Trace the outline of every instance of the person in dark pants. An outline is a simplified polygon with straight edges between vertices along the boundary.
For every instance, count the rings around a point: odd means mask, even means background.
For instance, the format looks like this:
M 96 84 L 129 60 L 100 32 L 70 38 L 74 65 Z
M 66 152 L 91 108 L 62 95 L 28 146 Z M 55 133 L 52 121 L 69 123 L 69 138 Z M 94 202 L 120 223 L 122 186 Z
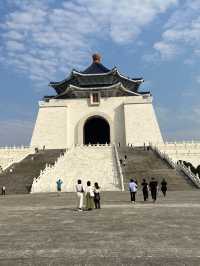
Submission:
M 157 190 L 158 182 L 153 178 L 152 178 L 149 184 L 150 189 L 153 202 L 155 203 L 157 198 Z
M 135 203 L 136 200 L 135 197 L 137 190 L 137 186 L 136 182 L 132 179 L 131 178 L 129 184 L 129 188 L 131 199 L 131 203 Z
M 141 182 L 142 188 L 142 189 L 144 201 L 148 200 L 148 184 L 144 178 L 142 184 Z
M 6 187 L 4 186 L 2 186 L 2 196 L 5 196 L 6 194 Z
M 95 207 L 96 209 L 100 209 L 100 188 L 97 182 L 95 182 L 94 185 L 94 199 Z
M 167 183 L 165 179 L 163 178 L 162 182 L 161 183 L 161 190 L 165 198 L 166 195 L 167 189 Z

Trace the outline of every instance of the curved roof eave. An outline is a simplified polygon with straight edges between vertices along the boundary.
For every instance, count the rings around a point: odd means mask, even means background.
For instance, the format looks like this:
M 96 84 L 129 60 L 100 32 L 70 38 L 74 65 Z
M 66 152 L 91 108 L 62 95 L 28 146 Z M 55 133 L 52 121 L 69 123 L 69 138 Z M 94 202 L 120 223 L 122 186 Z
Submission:
M 108 72 L 104 73 L 98 73 L 92 74 L 84 73 L 80 72 L 75 69 L 72 70 L 69 76 L 65 79 L 59 82 L 50 82 L 48 86 L 55 88 L 56 87 L 63 84 L 71 79 L 72 79 L 73 76 L 78 75 L 83 77 L 94 76 L 92 77 L 99 76 L 107 76 L 113 73 L 117 73 L 118 76 L 124 79 L 134 83 L 140 83 L 144 82 L 144 79 L 142 78 L 136 79 L 132 79 L 127 77 L 123 75 L 118 71 L 116 67 L 115 67 Z
M 116 69 L 117 74 L 122 78 L 135 83 L 141 82 L 140 83 L 144 82 L 144 79 L 143 78 L 133 79 L 127 77 L 123 75 Z
M 78 87 L 74 85 L 72 85 L 70 84 L 63 93 L 59 94 L 54 98 L 64 96 L 70 89 L 80 91 L 96 91 L 101 89 L 98 87 L 87 88 L 86 90 L 86 88 Z M 115 88 L 120 88 L 125 92 L 127 92 L 133 95 L 137 96 L 141 96 L 141 94 L 139 93 L 134 92 L 129 90 L 125 88 L 121 82 L 119 82 L 115 84 L 110 86 L 104 87 L 102 87 L 102 90 L 109 90 Z

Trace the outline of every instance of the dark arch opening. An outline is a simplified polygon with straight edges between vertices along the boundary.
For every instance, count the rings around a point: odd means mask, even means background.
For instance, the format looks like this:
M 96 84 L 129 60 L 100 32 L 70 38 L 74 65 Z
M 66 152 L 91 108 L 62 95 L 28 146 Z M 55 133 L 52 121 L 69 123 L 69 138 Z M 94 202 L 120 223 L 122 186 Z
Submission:
M 84 144 L 103 144 L 110 143 L 110 127 L 108 122 L 103 118 L 98 116 L 94 116 L 94 117 L 89 118 L 86 122 L 84 126 Z

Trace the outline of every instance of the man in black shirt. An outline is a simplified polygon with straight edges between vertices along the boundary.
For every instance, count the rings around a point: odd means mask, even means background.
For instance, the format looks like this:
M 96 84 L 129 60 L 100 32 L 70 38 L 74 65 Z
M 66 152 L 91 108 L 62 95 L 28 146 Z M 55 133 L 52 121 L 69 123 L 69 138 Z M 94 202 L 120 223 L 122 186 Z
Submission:
M 150 189 L 152 198 L 154 203 L 155 203 L 157 196 L 157 190 L 158 182 L 153 178 L 152 178 L 149 184 Z

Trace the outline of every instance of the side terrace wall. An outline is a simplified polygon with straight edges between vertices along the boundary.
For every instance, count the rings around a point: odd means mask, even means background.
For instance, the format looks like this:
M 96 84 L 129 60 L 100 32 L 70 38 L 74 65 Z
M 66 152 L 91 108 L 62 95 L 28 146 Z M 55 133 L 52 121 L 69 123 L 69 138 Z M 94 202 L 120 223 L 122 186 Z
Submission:
M 68 106 L 59 104 L 60 105 L 48 105 L 43 102 L 39 102 L 39 110 L 32 137 L 31 142 L 31 146 L 33 147 L 37 147 L 41 148 L 44 146 L 47 148 L 65 148 L 67 145 L 67 107 Z
M 156 142 L 163 143 L 163 139 L 160 130 L 154 110 L 152 103 L 152 97 L 148 97 L 143 99 L 138 98 L 138 102 L 134 102 L 128 99 L 127 100 L 124 105 L 125 120 L 126 136 L 126 146 L 130 143 L 136 146 L 140 146 L 144 145 L 144 142 L 147 146 L 150 142 Z

